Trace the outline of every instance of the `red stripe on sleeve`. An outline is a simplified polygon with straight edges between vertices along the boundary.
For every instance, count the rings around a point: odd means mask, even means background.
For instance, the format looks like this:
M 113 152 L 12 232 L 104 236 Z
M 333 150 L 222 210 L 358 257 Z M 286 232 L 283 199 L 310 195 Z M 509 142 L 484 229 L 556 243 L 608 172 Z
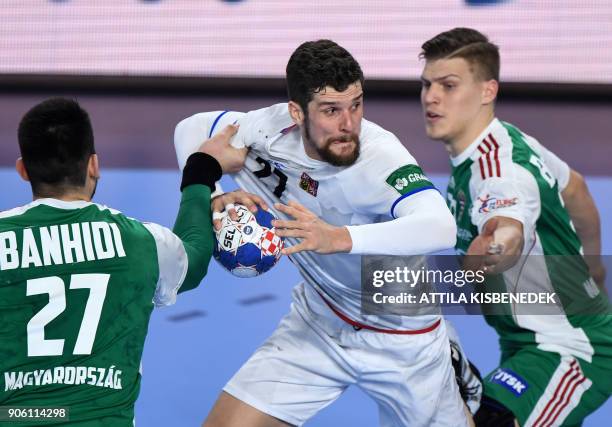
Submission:
M 496 140 L 495 139 L 492 134 L 489 134 L 489 138 L 490 138 L 492 143 L 495 148 L 494 149 L 494 158 L 497 170 L 497 177 L 501 177 L 501 168 L 499 158 L 499 153 L 500 147 Z
M 485 177 L 484 166 L 483 162 L 483 158 L 481 157 L 477 160 L 479 160 L 479 164 L 480 168 L 481 177 L 484 181 Z

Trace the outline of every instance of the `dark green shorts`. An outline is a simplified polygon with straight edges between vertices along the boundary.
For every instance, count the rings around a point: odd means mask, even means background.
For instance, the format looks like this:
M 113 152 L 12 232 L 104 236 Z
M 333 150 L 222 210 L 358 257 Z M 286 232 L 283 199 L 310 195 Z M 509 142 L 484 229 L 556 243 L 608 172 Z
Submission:
M 500 366 L 484 379 L 484 394 L 503 404 L 512 411 L 521 426 L 579 426 L 585 417 L 594 411 L 605 402 L 612 393 L 612 363 L 589 363 L 581 359 L 540 350 L 531 346 L 520 350 L 504 360 Z

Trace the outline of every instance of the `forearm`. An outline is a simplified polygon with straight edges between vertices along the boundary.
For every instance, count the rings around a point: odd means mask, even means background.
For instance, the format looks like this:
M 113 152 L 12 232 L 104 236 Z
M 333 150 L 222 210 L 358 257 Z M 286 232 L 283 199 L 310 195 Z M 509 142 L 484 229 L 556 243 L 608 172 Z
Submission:
M 479 234 L 471 243 L 467 251 L 466 255 L 462 260 L 463 268 L 474 271 L 477 270 L 484 270 L 490 274 L 499 274 L 515 265 L 523 251 L 524 241 L 524 235 L 523 224 L 516 219 L 502 216 L 494 216 L 485 221 L 480 230 Z
M 187 273 L 179 292 L 187 291 L 196 287 L 206 275 L 208 266 L 214 247 L 214 236 L 210 211 L 210 188 L 204 185 L 191 185 L 183 190 L 180 206 L 173 231 L 183 242 L 188 259 L 188 268 Z
M 570 184 L 562 193 L 563 201 L 573 223 L 577 234 L 582 244 L 585 255 L 601 255 L 601 228 L 600 217 L 594 201 L 583 178 L 572 170 L 570 180 Z
M 494 242 L 504 248 L 504 255 L 511 256 L 520 256 L 522 253 L 524 242 L 523 227 L 521 223 L 513 219 L 507 218 L 499 218 L 500 224 L 494 233 Z
M 451 248 L 455 245 L 456 237 L 456 226 L 453 217 L 437 192 L 429 195 L 422 194 L 414 206 L 396 209 L 402 215 L 396 219 L 387 222 L 354 226 L 347 227 L 352 238 L 352 248 L 350 253 L 355 254 L 390 255 L 412 255 L 429 253 Z
M 585 261 L 589 268 L 591 275 L 599 286 L 604 290 L 606 271 L 601 259 L 601 230 L 600 217 L 594 201 L 582 176 L 573 170 L 570 173 L 569 183 L 562 193 L 563 200 L 582 245 L 585 257 Z
M 211 157 L 200 153 L 189 158 L 183 173 L 182 194 L 180 207 L 173 231 L 183 242 L 188 259 L 188 266 L 187 273 L 179 292 L 193 289 L 199 284 L 206 274 L 215 243 L 210 207 L 210 199 L 211 191 L 214 187 L 214 182 L 221 176 L 221 169 L 216 161 Z
M 498 219 L 500 224 L 494 233 L 494 242 L 501 251 L 499 261 L 495 263 L 495 267 L 492 272 L 502 273 L 516 264 L 523 252 L 524 240 L 523 224 L 516 220 L 503 217 Z M 493 256 L 496 256 L 494 251 Z

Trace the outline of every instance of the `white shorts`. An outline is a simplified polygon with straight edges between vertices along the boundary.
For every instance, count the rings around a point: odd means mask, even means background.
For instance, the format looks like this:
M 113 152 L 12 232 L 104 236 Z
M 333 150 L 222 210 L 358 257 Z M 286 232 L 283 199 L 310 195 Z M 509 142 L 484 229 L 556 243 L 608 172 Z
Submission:
M 340 396 L 349 385 L 357 385 L 378 404 L 381 426 L 450 426 L 455 427 L 468 426 L 451 362 L 449 343 L 444 322 L 432 332 L 415 335 L 400 335 L 375 332 L 362 329 L 357 331 L 338 317 L 321 301 L 321 297 L 308 285 L 300 284 L 294 290 L 290 313 L 282 319 L 277 329 L 251 357 L 225 386 L 224 391 L 255 408 L 290 424 L 299 426 Z

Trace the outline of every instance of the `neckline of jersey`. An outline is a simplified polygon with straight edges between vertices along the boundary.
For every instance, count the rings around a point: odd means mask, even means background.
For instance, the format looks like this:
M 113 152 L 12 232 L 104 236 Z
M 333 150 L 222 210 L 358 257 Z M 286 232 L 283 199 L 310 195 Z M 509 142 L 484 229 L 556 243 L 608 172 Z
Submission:
M 493 119 L 473 141 L 465 150 L 455 157 L 451 156 L 450 160 L 453 167 L 457 167 L 469 158 L 471 157 L 474 152 L 480 144 L 486 135 L 490 133 L 494 127 L 501 123 L 498 118 L 494 117 Z

